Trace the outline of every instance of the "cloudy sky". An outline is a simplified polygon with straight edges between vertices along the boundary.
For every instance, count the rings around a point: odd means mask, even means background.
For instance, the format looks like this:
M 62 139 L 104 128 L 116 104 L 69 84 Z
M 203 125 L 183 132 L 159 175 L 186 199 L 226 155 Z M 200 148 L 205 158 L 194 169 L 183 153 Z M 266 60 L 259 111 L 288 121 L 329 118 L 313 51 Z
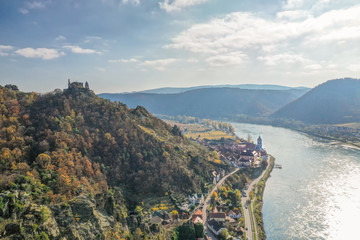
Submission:
M 315 86 L 329 79 L 345 77 L 360 77 L 360 4 L 358 0 L 90 0 L 34 0 L 0 0 L 0 84 L 17 84 L 21 90 L 44 92 L 66 87 L 68 77 L 75 81 L 89 81 L 91 87 L 96 93 L 133 91 L 163 87 L 179 87 L 205 85 L 254 83 L 259 84 L 277 84 L 289 86 Z

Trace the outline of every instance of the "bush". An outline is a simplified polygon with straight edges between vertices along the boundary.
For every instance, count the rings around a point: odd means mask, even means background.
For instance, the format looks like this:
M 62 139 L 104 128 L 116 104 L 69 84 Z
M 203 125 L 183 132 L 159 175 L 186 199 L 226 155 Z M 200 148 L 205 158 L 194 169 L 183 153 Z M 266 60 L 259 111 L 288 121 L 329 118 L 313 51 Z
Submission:
M 44 232 L 42 232 L 34 237 L 36 238 L 34 239 L 39 240 L 49 240 L 49 239 L 48 235 Z
M 45 222 L 49 218 L 51 214 L 50 210 L 47 207 L 43 206 L 45 207 L 41 207 L 40 212 L 40 218 L 41 222 Z

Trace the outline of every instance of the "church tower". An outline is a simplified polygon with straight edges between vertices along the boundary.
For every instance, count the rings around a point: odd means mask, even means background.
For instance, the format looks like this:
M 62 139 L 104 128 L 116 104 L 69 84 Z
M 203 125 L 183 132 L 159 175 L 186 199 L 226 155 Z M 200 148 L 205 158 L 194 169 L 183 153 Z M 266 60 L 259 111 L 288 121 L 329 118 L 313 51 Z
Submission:
M 85 83 L 85 88 L 88 89 L 89 89 L 89 85 L 87 81 Z
M 257 143 L 256 150 L 262 150 L 262 140 L 260 136 L 260 134 L 257 140 Z
M 70 80 L 69 78 L 68 80 L 68 87 L 69 89 L 71 85 Z

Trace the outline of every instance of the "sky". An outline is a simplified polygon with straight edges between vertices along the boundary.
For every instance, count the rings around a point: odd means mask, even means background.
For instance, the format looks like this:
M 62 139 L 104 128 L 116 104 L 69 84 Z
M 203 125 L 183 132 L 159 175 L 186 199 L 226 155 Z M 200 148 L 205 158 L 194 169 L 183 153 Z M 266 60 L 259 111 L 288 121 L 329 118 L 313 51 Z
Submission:
M 275 84 L 289 86 L 302 86 L 313 87 L 331 79 L 347 77 L 360 78 L 360 2 L 356 0 L 90 0 L 0 0 L 0 85 L 15 84 L 24 91 L 48 92 L 58 88 L 66 88 L 68 77 L 73 81 L 89 82 L 90 86 L 96 93 L 137 91 L 165 87 L 181 87 L 224 84 Z

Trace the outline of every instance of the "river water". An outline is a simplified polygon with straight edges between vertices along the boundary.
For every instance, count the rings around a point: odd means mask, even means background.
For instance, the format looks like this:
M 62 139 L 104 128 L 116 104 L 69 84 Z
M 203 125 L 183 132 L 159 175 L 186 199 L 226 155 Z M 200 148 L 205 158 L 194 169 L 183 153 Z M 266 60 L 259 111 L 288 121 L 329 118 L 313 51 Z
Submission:
M 265 229 L 268 239 L 280 240 L 285 239 L 332 239 L 337 240 L 360 239 L 359 229 L 360 217 L 360 150 L 326 140 L 310 137 L 288 129 L 259 125 L 233 123 L 237 136 L 245 138 L 249 134 L 255 142 L 260 134 L 263 140 L 263 147 L 276 158 L 275 163 L 282 165 L 282 169 L 274 169 L 266 184 L 263 210 Z

